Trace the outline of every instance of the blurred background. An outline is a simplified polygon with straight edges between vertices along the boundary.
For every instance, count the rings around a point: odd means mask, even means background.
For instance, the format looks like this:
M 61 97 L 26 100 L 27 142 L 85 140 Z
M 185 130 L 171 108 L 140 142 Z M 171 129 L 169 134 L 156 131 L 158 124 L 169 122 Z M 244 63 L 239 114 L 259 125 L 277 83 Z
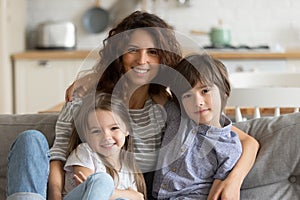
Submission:
M 41 24 L 49 23 L 70 22 L 75 28 L 75 45 L 70 47 L 72 51 L 91 50 L 98 46 L 106 36 L 108 30 L 121 19 L 136 10 L 145 10 L 158 15 L 171 24 L 176 31 L 186 35 L 203 47 L 220 50 L 231 48 L 234 51 L 255 48 L 269 52 L 283 52 L 287 49 L 293 48 L 297 49 L 300 45 L 300 0 L 266 0 L 260 1 L 254 0 L 168 0 L 64 0 L 1 0 L 0 9 L 0 113 L 16 113 L 16 102 L 31 103 L 20 97 L 17 101 L 17 96 L 23 94 L 16 94 L 16 90 L 25 92 L 32 91 L 33 88 L 16 89 L 16 85 L 25 84 L 16 82 L 17 77 L 24 77 L 28 73 L 32 73 L 25 68 L 16 74 L 19 69 L 17 65 L 20 61 L 28 60 L 28 54 L 23 54 L 32 51 L 42 51 L 46 49 L 38 50 Z M 109 21 L 103 22 L 106 26 L 100 31 L 89 32 L 82 21 L 88 11 L 95 6 L 104 10 L 109 16 Z M 229 43 L 224 46 L 214 47 L 211 40 L 213 27 L 228 31 L 230 35 Z M 287 57 L 273 57 L 268 60 L 272 66 L 279 65 L 280 69 L 287 67 Z M 49 61 L 56 58 L 43 54 L 43 58 L 35 57 L 30 59 L 39 61 Z M 300 58 L 297 54 L 292 60 L 293 70 L 298 67 Z M 47 88 L 35 83 L 35 91 Z M 68 85 L 74 74 L 63 85 L 59 90 Z M 42 42 L 42 47 L 52 47 L 49 43 Z M 248 61 L 257 63 L 255 59 L 249 57 Z M 231 58 L 234 63 L 240 58 Z M 37 94 L 36 98 L 46 98 Z M 27 65 L 21 62 L 21 68 Z M 259 70 L 256 66 L 250 70 Z M 82 61 L 84 55 L 77 59 Z M 68 56 L 67 61 L 74 59 Z M 263 66 L 270 65 L 263 62 Z M 45 62 L 44 66 L 50 66 Z M 56 77 L 49 79 L 54 81 Z M 61 94 L 59 98 L 63 101 Z M 242 63 L 238 62 L 241 68 Z M 67 63 L 62 65 L 71 65 Z M 18 54 L 22 53 L 23 57 Z

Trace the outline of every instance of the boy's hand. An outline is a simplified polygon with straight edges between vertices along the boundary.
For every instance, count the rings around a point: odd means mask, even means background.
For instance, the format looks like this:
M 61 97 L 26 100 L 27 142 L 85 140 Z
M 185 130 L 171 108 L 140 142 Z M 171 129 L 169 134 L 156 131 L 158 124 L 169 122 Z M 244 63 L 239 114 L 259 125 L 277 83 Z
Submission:
M 224 200 L 222 199 L 231 200 L 239 200 L 240 198 L 240 185 L 234 184 L 235 182 L 228 183 L 228 181 L 226 178 L 224 181 L 218 180 L 216 179 L 213 184 L 209 193 L 207 200 Z
M 142 193 L 138 192 L 135 190 L 131 188 L 129 188 L 125 190 L 117 189 L 116 188 L 113 194 L 110 199 L 110 200 L 120 198 L 122 198 L 134 200 L 144 200 L 144 195 Z

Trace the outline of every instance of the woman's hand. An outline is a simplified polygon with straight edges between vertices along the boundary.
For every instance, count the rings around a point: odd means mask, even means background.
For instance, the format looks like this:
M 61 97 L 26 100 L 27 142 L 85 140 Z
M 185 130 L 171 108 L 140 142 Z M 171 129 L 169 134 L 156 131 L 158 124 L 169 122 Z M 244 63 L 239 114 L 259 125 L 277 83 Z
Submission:
M 73 82 L 67 89 L 65 93 L 65 101 L 67 102 L 71 102 L 72 100 L 72 98 L 74 90 L 74 86 L 75 82 Z
M 96 88 L 93 88 L 98 81 L 99 78 L 97 73 L 91 73 L 93 74 L 88 74 L 74 81 L 67 89 L 65 95 L 65 101 L 68 102 L 72 101 L 75 92 L 77 97 L 81 97 L 85 96 L 88 92 L 90 90 Z

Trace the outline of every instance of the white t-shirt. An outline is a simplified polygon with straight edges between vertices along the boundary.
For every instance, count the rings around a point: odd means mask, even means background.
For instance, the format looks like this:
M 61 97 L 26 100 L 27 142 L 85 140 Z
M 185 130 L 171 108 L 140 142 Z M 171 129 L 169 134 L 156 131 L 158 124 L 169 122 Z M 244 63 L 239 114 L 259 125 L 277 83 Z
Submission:
M 105 172 L 106 174 L 106 169 L 98 154 L 92 151 L 92 150 L 87 143 L 81 143 L 69 156 L 66 162 L 64 169 L 66 171 L 65 176 L 65 185 L 63 194 L 65 195 L 71 191 L 72 189 L 76 187 L 75 181 L 73 177 L 74 173 L 73 172 L 73 166 L 75 165 L 85 167 L 90 169 L 96 173 L 97 172 Z M 137 190 L 137 188 L 136 183 L 135 183 L 133 174 L 126 166 L 122 166 L 122 170 L 118 173 L 119 177 L 119 181 L 117 180 L 113 180 L 115 181 L 116 189 L 126 189 L 131 188 Z

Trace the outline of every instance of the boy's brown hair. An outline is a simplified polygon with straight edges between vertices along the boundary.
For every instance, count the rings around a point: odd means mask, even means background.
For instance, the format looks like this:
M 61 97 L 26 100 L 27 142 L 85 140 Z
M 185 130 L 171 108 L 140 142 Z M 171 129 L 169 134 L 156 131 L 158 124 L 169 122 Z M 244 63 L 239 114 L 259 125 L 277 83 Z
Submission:
M 179 63 L 174 69 L 178 72 L 174 78 L 174 81 L 171 82 L 170 87 L 175 99 L 180 107 L 182 108 L 180 101 L 182 94 L 193 88 L 198 82 L 203 85 L 211 86 L 215 85 L 219 88 L 221 100 L 221 112 L 225 108 L 228 98 L 230 94 L 231 90 L 227 69 L 221 61 L 217 60 L 206 54 L 194 54 L 186 57 L 182 59 Z

